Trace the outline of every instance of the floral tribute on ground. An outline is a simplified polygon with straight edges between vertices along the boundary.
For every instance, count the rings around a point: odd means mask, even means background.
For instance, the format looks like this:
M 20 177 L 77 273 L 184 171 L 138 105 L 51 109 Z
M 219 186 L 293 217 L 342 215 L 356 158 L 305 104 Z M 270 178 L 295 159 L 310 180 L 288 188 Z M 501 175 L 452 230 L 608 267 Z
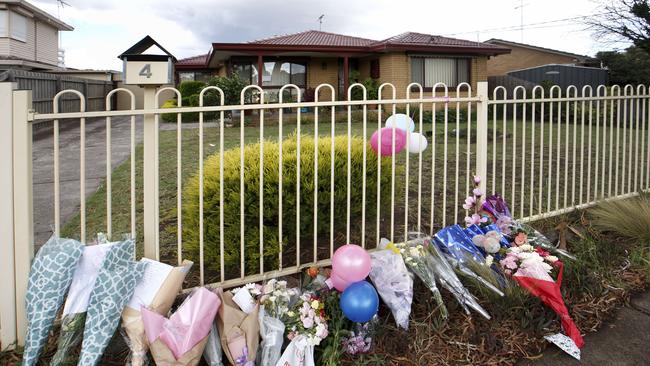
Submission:
M 468 316 L 476 313 L 487 319 L 492 318 L 462 281 L 470 280 L 474 284 L 473 291 L 485 289 L 499 297 L 517 285 L 539 299 L 559 316 L 564 333 L 544 337 L 578 359 L 584 342 L 562 298 L 563 261 L 572 257 L 568 252 L 558 250 L 538 231 L 513 219 L 505 201 L 498 195 L 486 196 L 479 188 L 481 177 L 474 176 L 474 188 L 462 206 L 468 212 L 463 226 L 456 224 L 443 228 L 431 236 L 420 233 L 408 233 L 406 242 L 395 243 L 384 238 L 372 252 L 356 244 L 342 245 L 333 254 L 331 268 L 313 267 L 306 270 L 301 282 L 274 278 L 228 290 L 220 288 L 198 287 L 177 307 L 171 306 L 192 263 L 174 267 L 147 259 L 137 262 L 132 261 L 134 245 L 133 239 L 111 245 L 82 247 L 78 242 L 54 238 L 38 253 L 32 269 L 27 306 L 30 324 L 24 364 L 35 364 L 67 290 L 68 298 L 64 312 L 64 324 L 78 323 L 78 327 L 63 333 L 57 359 L 62 360 L 82 348 L 82 365 L 94 365 L 100 362 L 103 349 L 116 329 L 122 313 L 122 328 L 131 349 L 129 360 L 132 365 L 146 364 L 149 356 L 159 365 L 194 366 L 204 359 L 209 366 L 220 366 L 226 362 L 236 366 L 305 366 L 340 363 L 341 357 L 357 357 L 372 350 L 374 337 L 379 326 L 377 315 L 381 299 L 391 312 L 397 327 L 408 330 L 414 294 L 414 280 L 421 281 L 435 304 L 431 315 L 441 322 L 447 321 L 452 304 L 446 304 L 441 292 L 451 295 Z M 46 290 L 57 290 L 51 300 L 41 296 Z M 102 305 L 109 300 L 111 307 L 103 310 Z M 103 257 L 90 253 L 105 252 Z

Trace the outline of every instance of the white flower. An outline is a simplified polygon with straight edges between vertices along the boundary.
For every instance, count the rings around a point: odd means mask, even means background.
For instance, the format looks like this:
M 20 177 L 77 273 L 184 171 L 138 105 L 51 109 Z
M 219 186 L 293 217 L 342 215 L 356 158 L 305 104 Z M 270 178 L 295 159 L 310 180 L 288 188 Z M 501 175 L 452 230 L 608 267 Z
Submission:
M 519 249 L 524 252 L 529 252 L 533 250 L 533 247 L 529 244 L 524 244 L 520 246 L 519 245 Z
M 485 259 L 485 263 L 489 268 L 493 263 L 494 258 L 490 255 L 487 255 Z
M 553 263 L 557 261 L 558 261 L 558 257 L 551 255 L 546 256 L 545 258 L 548 262 Z
M 489 253 L 497 253 L 500 249 L 500 244 L 498 240 L 491 237 L 487 237 L 483 243 L 484 249 Z

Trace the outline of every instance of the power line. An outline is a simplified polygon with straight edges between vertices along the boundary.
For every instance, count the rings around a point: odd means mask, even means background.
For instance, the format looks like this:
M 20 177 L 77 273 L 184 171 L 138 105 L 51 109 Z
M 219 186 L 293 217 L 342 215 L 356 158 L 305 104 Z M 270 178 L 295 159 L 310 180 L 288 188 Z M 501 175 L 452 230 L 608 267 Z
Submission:
M 521 25 L 515 25 L 511 26 L 478 30 L 459 32 L 455 33 L 445 34 L 446 36 L 450 36 L 466 34 L 470 34 L 480 32 L 508 31 L 509 30 L 534 29 L 529 27 L 533 26 L 544 25 L 548 24 L 564 22 L 573 21 L 592 17 L 609 14 L 610 13 L 599 13 L 595 14 L 580 16 L 558 19 L 540 22 L 532 23 Z M 560 24 L 559 27 L 564 25 Z

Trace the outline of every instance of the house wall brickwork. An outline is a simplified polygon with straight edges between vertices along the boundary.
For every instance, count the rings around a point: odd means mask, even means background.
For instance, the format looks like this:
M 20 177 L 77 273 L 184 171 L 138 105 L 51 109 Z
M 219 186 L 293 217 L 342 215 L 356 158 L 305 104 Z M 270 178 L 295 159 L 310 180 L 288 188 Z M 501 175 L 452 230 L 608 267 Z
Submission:
M 523 47 L 509 46 L 511 49 L 511 54 L 505 54 L 490 58 L 487 62 L 487 76 L 495 76 L 504 75 L 511 71 L 549 64 L 570 64 L 575 63 L 579 60 L 573 57 Z
M 325 83 L 332 85 L 338 93 L 338 58 L 311 58 L 308 63 L 307 68 L 307 88 L 315 88 L 319 85 Z M 331 92 L 329 88 L 322 88 L 318 95 L 320 101 L 331 99 Z

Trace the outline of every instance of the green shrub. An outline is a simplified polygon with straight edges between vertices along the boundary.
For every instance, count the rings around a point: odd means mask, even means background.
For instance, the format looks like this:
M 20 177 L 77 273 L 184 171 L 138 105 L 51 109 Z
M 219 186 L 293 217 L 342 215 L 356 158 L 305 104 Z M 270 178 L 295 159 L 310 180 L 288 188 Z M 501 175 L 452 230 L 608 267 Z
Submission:
M 238 147 L 224 152 L 224 259 L 226 273 L 239 273 L 240 253 L 240 151 Z M 279 249 L 278 225 L 279 217 L 278 201 L 279 193 L 278 159 L 279 143 L 264 141 L 264 241 L 263 251 L 265 272 L 277 268 Z M 259 272 L 260 249 L 259 244 L 259 143 L 245 146 L 245 187 L 245 211 L 244 224 L 246 273 Z M 351 185 L 350 202 L 352 231 L 358 232 L 361 222 L 363 148 L 367 148 L 366 175 L 366 222 L 372 222 L 376 208 L 377 159 L 369 144 L 363 145 L 361 137 L 353 137 L 351 155 Z M 204 172 L 204 257 L 206 268 L 218 270 L 220 237 L 219 218 L 219 154 L 206 158 Z M 282 213 L 283 229 L 283 253 L 296 253 L 296 137 L 292 136 L 283 141 L 283 209 Z M 305 135 L 301 140 L 301 185 L 300 226 L 302 250 L 309 250 L 313 241 L 314 139 Z M 331 138 L 319 138 L 318 173 L 318 208 L 317 237 L 325 242 L 329 239 L 330 201 L 330 168 Z M 198 175 L 191 178 L 186 185 L 184 193 L 183 220 L 185 256 L 197 262 L 199 251 L 199 196 L 198 187 L 199 179 Z M 335 236 L 345 232 L 347 189 L 347 136 L 335 137 L 334 198 Z M 382 161 L 382 187 L 390 187 L 390 159 L 385 157 Z M 387 201 L 390 190 L 386 189 L 382 191 L 382 203 Z
M 181 114 L 183 123 L 192 122 L 198 122 L 199 118 L 199 112 L 192 112 L 188 113 L 186 112 Z M 175 123 L 177 122 L 177 113 L 163 113 L 161 118 L 164 122 Z M 175 99 L 170 99 L 164 102 L 162 109 L 169 108 L 173 108 L 177 107 L 177 103 Z M 185 105 L 185 98 L 183 98 L 183 107 L 192 106 L 190 105 Z
M 189 97 L 193 95 L 198 95 L 202 89 L 206 87 L 206 83 L 199 81 L 184 81 L 179 84 L 178 89 L 181 94 L 183 98 Z

